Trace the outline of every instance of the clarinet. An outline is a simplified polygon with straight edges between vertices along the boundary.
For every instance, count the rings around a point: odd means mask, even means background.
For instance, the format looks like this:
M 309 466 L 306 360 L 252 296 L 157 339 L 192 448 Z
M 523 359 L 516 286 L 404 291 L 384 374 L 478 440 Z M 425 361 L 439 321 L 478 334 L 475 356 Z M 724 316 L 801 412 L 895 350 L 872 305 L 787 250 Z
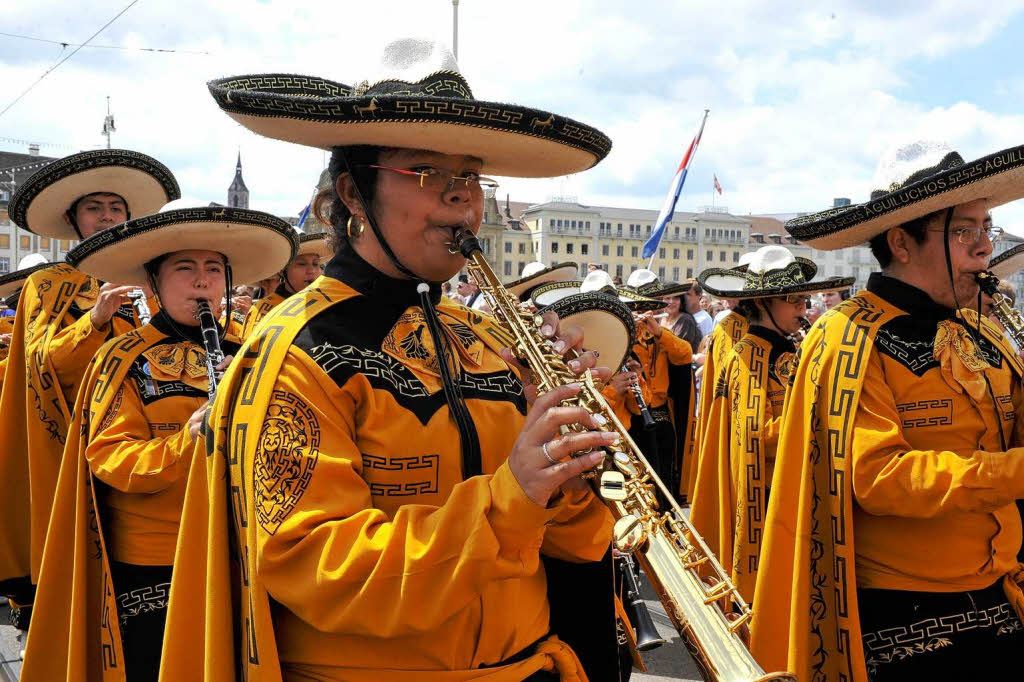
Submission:
M 666 643 L 665 639 L 658 633 L 648 608 L 641 595 L 639 584 L 639 577 L 636 572 L 633 557 L 625 553 L 618 560 L 620 572 L 623 578 L 625 590 L 624 606 L 628 612 L 628 616 L 635 633 L 636 649 L 642 652 L 656 648 Z
M 1015 309 L 998 289 L 999 280 L 992 272 L 985 271 L 976 274 L 975 278 L 983 292 L 993 300 L 993 312 L 1002 323 L 1007 333 L 1021 349 L 1024 349 L 1024 319 L 1019 311 Z
M 127 295 L 130 299 L 142 326 L 147 325 L 150 321 L 152 316 L 146 298 L 145 294 L 142 289 L 132 289 Z
M 655 421 L 649 410 L 648 406 L 643 396 L 641 388 L 639 384 L 639 375 L 637 381 L 630 385 L 630 390 L 639 409 L 643 422 L 643 426 L 644 430 L 652 430 L 655 426 Z M 624 365 L 622 369 L 623 372 L 629 372 L 628 368 Z
M 195 316 L 199 321 L 204 346 L 206 353 L 206 359 L 207 373 L 209 382 L 208 393 L 210 401 L 214 400 L 217 387 L 223 373 L 215 368 L 224 360 L 224 354 L 220 348 L 219 331 L 216 321 L 208 301 L 201 299 L 197 301 Z

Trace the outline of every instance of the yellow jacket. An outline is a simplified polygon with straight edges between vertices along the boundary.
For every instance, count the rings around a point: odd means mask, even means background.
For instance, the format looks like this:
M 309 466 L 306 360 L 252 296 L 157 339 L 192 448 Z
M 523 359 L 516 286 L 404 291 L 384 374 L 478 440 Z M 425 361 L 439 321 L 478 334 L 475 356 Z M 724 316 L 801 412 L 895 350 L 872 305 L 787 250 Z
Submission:
M 278 291 L 274 291 L 253 303 L 246 314 L 242 325 L 241 338 L 244 342 L 253 332 L 259 323 L 271 310 L 284 301 L 286 297 Z
M 979 325 L 974 311 L 963 311 L 964 323 L 932 303 L 923 292 L 893 279 L 873 274 L 868 289 L 824 314 L 801 343 L 801 357 L 785 406 L 754 601 L 751 650 L 765 669 L 789 669 L 801 679 L 845 679 L 866 682 L 865 657 L 859 625 L 857 586 L 868 586 L 931 591 L 964 591 L 992 584 L 1002 576 L 1009 599 L 1021 613 L 1024 599 L 1014 578 L 1021 573 L 1015 557 L 1021 542 L 1020 520 L 1014 501 L 1024 496 L 1024 451 L 1021 447 L 1021 364 L 999 330 L 982 318 L 982 341 L 978 347 L 967 332 Z M 991 396 L 981 374 L 990 380 Z
M 93 355 L 107 339 L 130 330 L 139 324 L 131 304 L 123 305 L 103 329 L 97 330 L 92 325 L 90 312 L 96 301 L 100 283 L 63 263 L 32 274 L 26 282 L 20 297 L 0 401 L 0 432 L 4 435 L 5 447 L 0 453 L 0 478 L 7 487 L 4 521 L 0 526 L 0 580 L 30 575 L 33 582 L 37 580 L 58 471 L 71 419 L 71 409 L 83 374 Z
M 548 604 L 540 553 L 572 561 L 593 561 L 605 554 L 610 538 L 610 514 L 590 492 L 565 497 L 545 510 L 527 498 L 505 462 L 527 410 L 518 378 L 497 352 L 510 341 L 494 320 L 449 302 L 437 307 L 462 373 L 462 391 L 479 439 L 481 475 L 464 475 L 461 443 L 442 393 L 434 347 L 411 283 L 391 280 L 391 296 L 361 296 L 364 273 L 331 264 L 326 275 L 269 313 L 225 377 L 210 415 L 208 457 L 194 457 L 176 560 L 161 675 L 163 680 L 233 680 L 235 659 L 229 614 L 232 588 L 241 589 L 244 675 L 248 680 L 280 680 L 282 672 L 349 680 L 518 680 L 541 668 L 557 668 L 569 679 L 584 679 L 573 651 L 548 634 Z M 231 498 L 244 503 L 236 508 L 234 531 L 244 544 L 243 582 L 233 585 L 227 558 L 228 530 L 219 522 L 226 507 L 223 453 L 230 453 Z M 528 653 L 515 663 L 484 669 L 523 651 Z

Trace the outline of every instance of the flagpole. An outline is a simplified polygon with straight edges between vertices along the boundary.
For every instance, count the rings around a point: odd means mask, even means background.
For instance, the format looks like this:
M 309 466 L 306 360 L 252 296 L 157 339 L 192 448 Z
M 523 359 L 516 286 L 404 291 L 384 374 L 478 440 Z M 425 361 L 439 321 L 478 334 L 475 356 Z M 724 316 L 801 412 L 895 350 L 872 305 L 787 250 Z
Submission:
M 705 109 L 703 118 L 700 127 L 696 136 L 691 144 L 690 152 L 696 152 L 696 145 L 701 139 L 710 109 Z M 652 253 L 646 269 L 653 270 L 653 264 L 659 252 L 660 246 L 660 237 L 658 244 Z M 675 200 L 671 205 L 671 213 L 666 217 L 665 228 L 667 232 L 667 224 L 674 218 L 675 206 Z M 675 198 L 678 200 L 678 193 Z

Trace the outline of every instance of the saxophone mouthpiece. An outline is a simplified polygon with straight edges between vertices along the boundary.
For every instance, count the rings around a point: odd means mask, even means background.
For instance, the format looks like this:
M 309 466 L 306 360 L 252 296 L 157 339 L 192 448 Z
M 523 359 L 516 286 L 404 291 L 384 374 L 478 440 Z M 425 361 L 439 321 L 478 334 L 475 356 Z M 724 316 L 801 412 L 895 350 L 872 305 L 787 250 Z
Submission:
M 475 234 L 467 227 L 462 227 L 455 232 L 453 241 L 453 245 L 465 258 L 469 259 L 473 254 L 483 250 Z

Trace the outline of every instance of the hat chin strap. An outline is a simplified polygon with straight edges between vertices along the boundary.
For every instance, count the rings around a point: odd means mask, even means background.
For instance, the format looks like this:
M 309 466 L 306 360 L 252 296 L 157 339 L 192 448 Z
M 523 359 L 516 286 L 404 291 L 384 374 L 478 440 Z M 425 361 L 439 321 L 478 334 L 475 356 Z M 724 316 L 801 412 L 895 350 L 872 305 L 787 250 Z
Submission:
M 428 281 L 415 273 L 400 261 L 384 237 L 370 211 L 357 182 L 356 182 L 346 155 L 344 151 L 340 149 L 340 155 L 346 170 L 351 178 L 356 197 L 366 213 L 366 219 L 378 242 L 393 265 L 403 274 L 416 281 Z

